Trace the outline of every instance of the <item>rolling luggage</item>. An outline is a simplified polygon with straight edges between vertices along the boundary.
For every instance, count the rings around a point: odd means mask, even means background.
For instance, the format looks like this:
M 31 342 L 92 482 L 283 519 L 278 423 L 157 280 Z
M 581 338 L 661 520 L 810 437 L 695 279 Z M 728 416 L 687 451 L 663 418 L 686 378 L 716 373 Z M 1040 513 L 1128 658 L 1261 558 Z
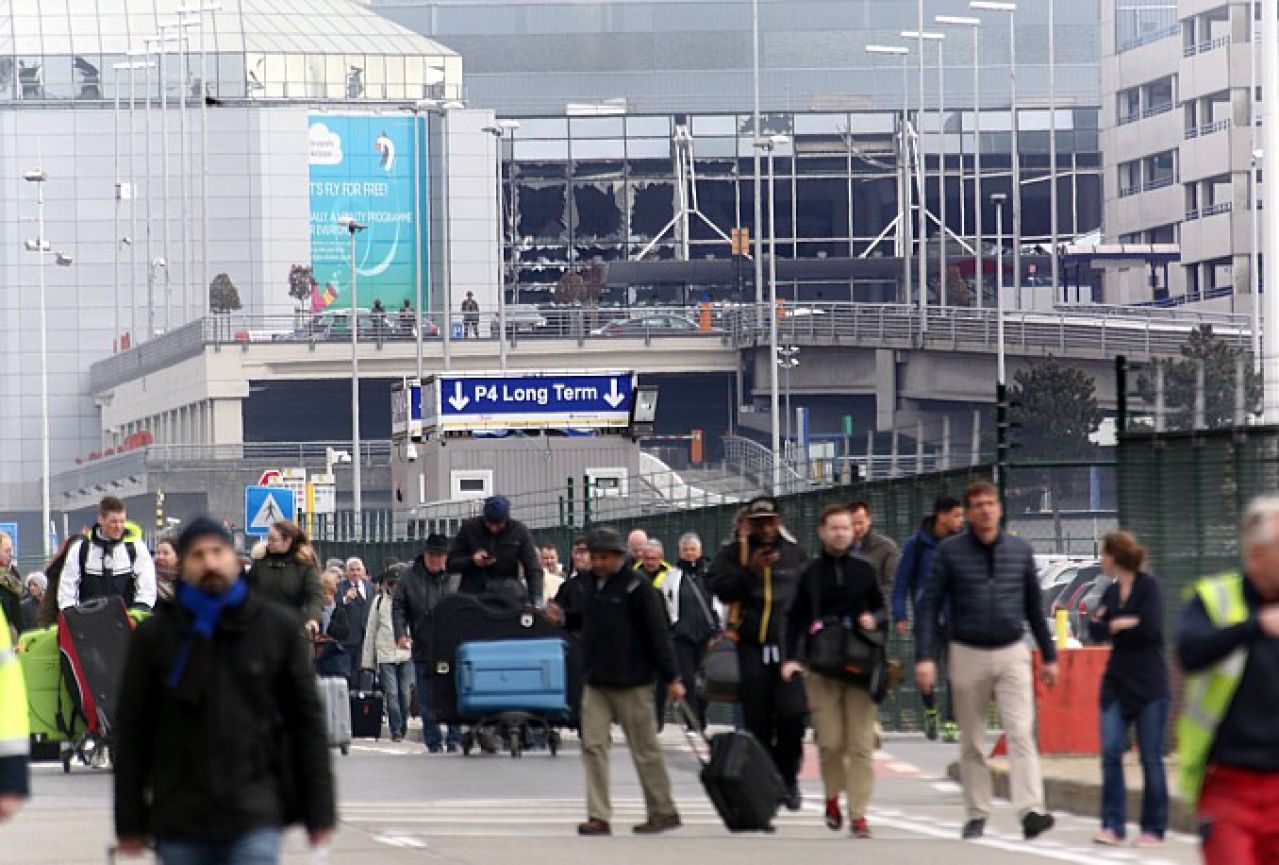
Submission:
M 536 610 L 520 606 L 504 596 L 459 594 L 444 597 L 434 610 L 430 641 L 430 658 L 428 670 L 427 721 L 431 723 L 466 724 L 478 719 L 459 710 L 458 675 L 459 651 L 464 644 L 514 640 L 551 640 L 561 642 L 564 647 L 567 707 L 567 723 L 575 726 L 580 704 L 582 685 L 582 671 L 577 638 L 549 623 Z
M 355 738 L 371 738 L 379 741 L 382 733 L 384 705 L 384 697 L 381 691 L 374 690 L 358 690 L 350 693 L 351 734 Z
M 60 706 L 58 724 L 63 729 L 73 729 L 76 717 L 82 718 L 88 733 L 98 739 L 109 741 L 130 637 L 134 626 L 122 597 L 98 598 L 59 613 L 57 641 L 61 656 L 61 665 L 71 704 Z
M 704 760 L 694 747 L 701 765 L 700 779 L 717 812 L 730 832 L 773 832 L 772 823 L 785 792 L 784 784 L 766 748 L 748 732 L 723 732 L 710 738 L 687 731 L 688 736 L 698 735 L 711 746 L 709 760 Z M 681 703 L 681 709 L 692 728 L 697 729 L 696 719 L 686 703 Z
M 23 671 L 28 701 L 31 736 L 35 742 L 61 742 L 83 733 L 82 723 L 66 732 L 58 724 L 59 706 L 70 708 L 72 704 L 62 672 L 56 625 L 46 628 L 21 634 L 17 646 L 17 657 Z
M 569 714 L 564 639 L 510 640 L 464 643 L 457 652 L 458 711 L 466 717 L 481 717 L 497 713 L 520 711 L 538 715 L 548 720 L 564 720 Z
M 346 679 L 337 677 L 318 677 L 318 686 L 325 716 L 330 747 L 338 747 L 342 755 L 347 755 L 353 738 L 350 693 Z

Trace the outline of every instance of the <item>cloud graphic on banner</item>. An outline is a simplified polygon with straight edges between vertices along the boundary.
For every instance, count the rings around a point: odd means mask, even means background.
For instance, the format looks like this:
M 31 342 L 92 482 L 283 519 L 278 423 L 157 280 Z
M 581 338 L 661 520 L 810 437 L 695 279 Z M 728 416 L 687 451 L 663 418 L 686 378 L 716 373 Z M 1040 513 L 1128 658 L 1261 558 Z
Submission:
M 310 165 L 338 166 L 342 163 L 344 158 L 342 138 L 323 123 L 315 123 L 309 129 Z

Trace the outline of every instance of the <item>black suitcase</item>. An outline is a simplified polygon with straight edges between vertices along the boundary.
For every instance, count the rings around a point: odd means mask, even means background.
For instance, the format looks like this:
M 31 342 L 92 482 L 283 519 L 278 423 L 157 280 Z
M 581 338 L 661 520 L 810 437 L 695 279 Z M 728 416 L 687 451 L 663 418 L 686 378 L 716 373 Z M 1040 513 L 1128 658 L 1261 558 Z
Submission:
M 459 709 L 456 676 L 458 649 L 462 644 L 500 640 L 564 639 L 566 646 L 567 692 L 571 726 L 576 727 L 582 691 L 582 668 L 577 638 L 548 622 L 539 612 L 516 603 L 508 596 L 456 594 L 443 598 L 432 613 L 432 630 L 430 638 L 428 719 L 430 723 L 461 724 L 472 723 L 480 719 L 462 715 Z
M 785 792 L 783 782 L 766 748 L 750 733 L 737 731 L 718 734 L 708 740 L 711 758 L 704 760 L 694 747 L 701 765 L 700 779 L 717 812 L 730 832 L 773 832 L 772 823 Z M 698 727 L 687 704 L 680 704 L 693 729 Z
M 371 738 L 379 741 L 382 734 L 384 703 L 384 697 L 381 691 L 352 691 L 350 697 L 352 738 Z
M 58 623 L 58 640 L 63 674 L 73 705 L 58 708 L 66 729 L 72 729 L 71 718 L 66 716 L 73 712 L 83 717 L 89 733 L 103 739 L 110 739 L 125 661 L 134 624 L 121 597 L 108 597 L 93 600 L 60 611 Z

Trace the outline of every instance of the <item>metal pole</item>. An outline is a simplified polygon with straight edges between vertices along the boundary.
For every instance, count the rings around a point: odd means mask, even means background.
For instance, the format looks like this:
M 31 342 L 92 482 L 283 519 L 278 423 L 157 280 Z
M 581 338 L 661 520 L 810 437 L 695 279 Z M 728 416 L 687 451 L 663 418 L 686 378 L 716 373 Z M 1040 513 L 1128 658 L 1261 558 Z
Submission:
M 361 460 L 359 358 L 358 353 L 358 281 L 356 250 L 356 236 L 359 229 L 353 222 L 347 227 L 350 234 L 350 257 L 351 300 L 350 315 L 352 386 L 351 390 L 352 432 L 353 517 L 357 539 L 362 536 L 362 493 Z
M 1264 248 L 1267 253 L 1264 257 L 1264 284 L 1272 289 L 1263 295 L 1263 346 L 1265 391 L 1264 408 L 1264 419 L 1267 424 L 1279 423 L 1279 219 L 1269 218 L 1265 220 Z M 1262 6 L 1263 38 L 1262 50 L 1264 58 L 1262 93 L 1279 94 L 1279 8 L 1275 3 L 1265 2 Z M 1270 175 L 1279 169 L 1279 98 L 1267 98 L 1263 102 L 1262 151 L 1270 166 Z
M 147 39 L 146 64 L 144 78 L 145 96 L 144 125 L 145 129 L 144 160 L 146 169 L 145 232 L 145 244 L 147 276 L 147 331 L 146 338 L 149 342 L 155 335 L 155 304 L 151 263 L 154 259 L 152 248 L 152 210 L 151 201 L 153 188 L 151 147 L 152 129 L 151 121 L 152 109 L 150 46 L 153 40 Z
M 41 528 L 43 559 L 48 562 L 52 554 L 49 529 L 51 517 L 50 470 L 50 439 L 47 334 L 47 311 L 45 266 L 47 242 L 45 238 L 44 177 L 37 184 L 37 238 L 39 293 L 39 313 L 41 392 Z
M 182 283 L 182 324 L 191 321 L 190 244 L 189 215 L 190 197 L 190 167 L 188 129 L 187 94 L 189 78 L 186 45 L 186 27 L 180 22 L 177 30 L 180 83 L 179 92 L 179 116 L 180 138 L 179 156 L 180 168 L 180 209 L 181 213 L 180 234 L 182 253 L 181 279 Z
M 1051 284 L 1053 292 L 1053 303 L 1060 302 L 1059 269 L 1059 219 L 1058 164 L 1056 102 L 1056 71 L 1055 0 L 1047 0 L 1048 20 L 1048 61 L 1049 83 L 1049 131 L 1050 189 L 1051 271 Z
M 136 126 L 135 98 L 136 61 L 131 61 L 129 67 L 129 133 L 128 162 L 131 192 L 129 203 L 130 239 L 130 261 L 129 265 L 130 279 L 130 344 L 137 339 L 138 327 L 138 309 L 136 261 L 138 245 L 136 203 L 137 194 L 136 183 L 136 148 L 135 144 Z M 143 62 L 149 66 L 149 58 L 144 57 Z
M 170 170 L 167 83 L 167 39 L 162 36 L 160 40 L 159 69 L 160 101 L 162 124 L 162 216 L 163 222 L 162 231 L 163 257 L 167 264 L 171 265 L 172 259 L 169 248 L 170 236 L 169 208 L 170 204 Z M 170 266 L 165 267 L 164 302 L 164 328 L 167 333 L 170 329 L 170 297 L 169 293 L 170 277 Z M 162 34 L 166 28 L 161 27 Z
M 201 295 L 203 299 L 202 314 L 207 315 L 209 310 L 209 300 L 208 287 L 211 281 L 208 269 L 209 213 L 208 190 L 209 179 L 208 160 L 209 137 L 208 132 L 208 104 L 210 93 L 208 82 L 208 57 L 206 39 L 207 29 L 204 25 L 204 8 L 200 14 L 201 90 L 201 179 L 200 183 L 201 195 L 201 231 L 200 276 L 201 284 L 204 288 Z M 208 10 L 212 17 L 209 25 L 216 29 L 216 19 L 217 7 Z M 201 303 L 197 303 L 197 308 L 201 307 Z
M 995 207 L 997 251 L 997 276 L 995 300 L 997 329 L 997 385 L 1006 386 L 1006 367 L 1004 330 L 1005 326 L 1004 302 L 1003 239 L 1003 195 L 992 195 L 992 201 Z
M 1010 41 L 1010 113 L 1012 148 L 1012 230 L 1014 269 L 1014 286 L 1017 293 L 1017 309 L 1021 308 L 1021 289 L 1022 269 L 1021 263 L 1022 197 L 1019 138 L 1019 125 L 1017 103 L 1015 20 L 1015 13 L 1008 12 Z
M 903 243 L 902 247 L 904 292 L 903 301 L 908 307 L 913 302 L 911 260 L 913 249 L 913 221 L 914 217 L 913 188 L 911 177 L 909 133 L 909 75 L 908 56 L 903 54 L 901 59 L 903 90 L 900 137 L 903 190 L 901 220 Z
M 415 253 L 414 282 L 416 327 L 415 344 L 416 378 L 420 384 L 424 377 L 423 350 L 423 332 L 426 322 L 423 312 L 422 250 L 423 244 L 422 214 L 420 164 L 423 155 L 420 144 L 425 138 L 420 129 L 420 114 L 416 106 L 413 110 L 413 125 L 414 145 L 412 150 L 414 195 L 414 233 Z M 430 237 L 428 228 L 427 241 L 429 246 Z
M 452 370 L 452 313 L 450 228 L 449 221 L 451 213 L 450 198 L 451 186 L 449 176 L 451 169 L 450 146 L 449 141 L 451 122 L 446 111 L 440 115 L 441 143 L 440 163 L 441 167 L 441 213 L 440 228 L 442 305 L 444 330 L 443 345 L 443 367 L 446 372 Z
M 121 328 L 120 227 L 121 188 L 120 165 L 119 117 L 120 111 L 120 66 L 114 63 L 113 124 L 114 200 L 113 215 L 113 273 L 114 289 L 113 293 L 114 319 L 112 342 L 112 352 L 116 353 L 120 350 Z M 44 531 L 47 534 L 47 514 Z
M 504 207 L 502 191 L 502 132 L 499 126 L 494 137 L 495 150 L 497 226 L 497 264 L 499 272 L 498 288 L 499 338 L 499 351 L 500 368 L 504 373 L 507 368 L 507 341 L 504 258 L 503 247 L 505 231 L 503 223 Z
M 939 236 L 940 241 L 938 257 L 939 277 L 939 295 L 938 306 L 944 309 L 947 305 L 947 240 L 947 166 L 945 120 L 945 93 L 944 52 L 945 40 L 938 40 L 938 99 L 937 103 L 938 127 L 937 141 L 938 145 L 939 219 L 941 225 Z
M 927 260 L 928 216 L 926 179 L 926 154 L 922 127 L 925 115 L 925 100 L 926 76 L 924 0 L 917 0 L 918 99 L 917 124 L 917 147 L 918 157 L 917 174 L 919 185 L 919 203 L 918 222 L 919 226 L 918 295 L 921 334 L 927 331 L 927 303 L 928 281 Z
M 761 236 L 763 223 L 762 206 L 761 154 L 758 145 L 754 150 L 754 223 L 751 231 L 754 236 L 754 263 L 755 297 L 757 305 L 763 303 L 763 265 Z M 761 109 L 760 30 L 759 0 L 752 0 L 753 114 L 753 143 L 757 145 L 763 140 Z
M 980 43 L 981 28 L 979 24 L 972 27 L 973 37 L 974 133 L 974 189 L 975 215 L 975 281 L 976 305 L 979 310 L 984 307 L 984 257 L 983 250 L 984 240 L 982 182 L 981 98 Z
M 1251 341 L 1253 370 L 1259 377 L 1262 373 L 1263 355 L 1262 351 L 1260 282 L 1261 278 L 1261 230 L 1258 204 L 1260 159 L 1257 129 L 1257 102 L 1256 98 L 1259 61 L 1256 1 L 1249 2 L 1249 16 L 1251 35 L 1250 87 L 1248 100 L 1250 136 L 1250 198 L 1252 245 L 1250 260 L 1251 322 Z
M 771 364 L 770 391 L 771 442 L 773 453 L 773 495 L 780 494 L 782 468 L 780 448 L 778 349 L 778 322 L 776 266 L 775 199 L 773 192 L 774 168 L 773 152 L 777 144 L 770 140 L 768 150 L 769 194 L 768 222 L 769 240 L 769 339 Z

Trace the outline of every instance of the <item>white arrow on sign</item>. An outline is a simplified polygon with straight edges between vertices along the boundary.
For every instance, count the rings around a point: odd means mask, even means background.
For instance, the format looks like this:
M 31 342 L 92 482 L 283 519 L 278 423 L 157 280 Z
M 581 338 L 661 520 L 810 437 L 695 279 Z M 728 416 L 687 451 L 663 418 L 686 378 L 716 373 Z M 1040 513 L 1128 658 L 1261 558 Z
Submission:
M 471 400 L 463 394 L 463 384 L 459 381 L 455 383 L 455 393 L 447 399 L 456 411 L 461 411 L 469 404 Z
M 625 400 L 625 396 L 618 391 L 618 384 L 616 379 L 610 379 L 610 390 L 608 394 L 604 395 L 603 399 L 611 408 L 616 409 Z

